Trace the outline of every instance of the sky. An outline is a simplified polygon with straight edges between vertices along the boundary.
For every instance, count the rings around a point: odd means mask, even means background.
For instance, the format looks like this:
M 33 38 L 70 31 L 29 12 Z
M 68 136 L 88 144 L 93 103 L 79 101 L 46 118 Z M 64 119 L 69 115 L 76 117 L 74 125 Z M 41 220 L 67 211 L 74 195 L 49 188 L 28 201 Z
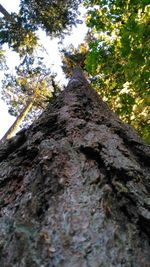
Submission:
M 47 52 L 47 62 L 50 62 L 50 65 L 53 65 L 53 70 L 58 73 L 58 79 L 62 84 L 66 82 L 64 79 L 64 76 L 61 69 L 61 62 L 60 53 L 58 49 L 58 39 L 55 39 L 51 41 L 50 37 L 47 37 L 45 33 L 40 30 L 39 32 L 39 36 L 42 43 Z M 83 24 L 79 24 L 77 27 L 73 27 L 73 29 L 71 35 L 66 37 L 64 41 L 64 47 L 73 44 L 75 48 L 76 47 L 81 43 L 82 43 L 86 34 L 87 30 L 87 29 L 84 23 Z M 2 138 L 5 133 L 9 128 L 12 124 L 14 122 L 15 118 L 14 116 L 10 116 L 8 112 L 8 108 L 6 104 L 1 100 L 1 93 L 0 96 L 0 139 Z M 0 4 L 2 4 L 8 12 L 17 12 L 19 8 L 19 0 L 0 0 Z M 7 64 L 11 71 L 13 72 L 13 70 L 16 63 L 17 65 L 18 59 L 16 53 L 9 51 L 11 50 L 6 49 L 7 51 Z M 83 7 L 79 10 L 81 11 L 81 14 L 84 18 L 84 12 L 85 14 Z M 2 79 L 2 74 L 1 72 L 0 79 Z

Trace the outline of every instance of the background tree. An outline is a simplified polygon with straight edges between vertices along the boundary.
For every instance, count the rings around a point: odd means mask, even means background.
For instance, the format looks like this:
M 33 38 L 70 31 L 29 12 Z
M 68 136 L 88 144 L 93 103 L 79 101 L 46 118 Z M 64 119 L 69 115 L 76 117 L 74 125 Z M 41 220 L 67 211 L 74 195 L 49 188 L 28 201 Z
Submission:
M 24 56 L 25 53 L 29 53 L 31 54 L 38 44 L 38 38 L 35 33 L 35 27 L 31 27 L 31 26 L 26 24 L 25 26 L 23 23 L 23 19 L 20 14 L 13 13 L 9 14 L 5 8 L 1 5 L 0 6 L 0 12 L 4 16 L 0 18 L 0 44 L 2 45 L 6 43 L 7 43 L 10 48 L 19 53 L 20 56 Z
M 37 30 L 40 28 L 44 29 L 51 37 L 61 37 L 71 29 L 71 26 L 76 24 L 78 12 L 77 11 L 78 6 L 81 1 L 75 1 L 67 0 L 63 1 L 20 1 L 20 9 L 18 14 L 14 13 L 9 14 L 5 8 L 0 4 L 0 12 L 4 16 L 0 18 L 0 45 L 7 43 L 9 47 L 19 54 L 21 61 L 19 67 L 16 67 L 16 75 L 10 74 L 11 73 L 5 75 L 5 81 L 3 81 L 3 98 L 9 106 L 10 113 L 18 117 L 12 126 L 5 135 L 12 136 L 12 129 L 14 134 L 16 128 L 27 115 L 28 114 L 31 122 L 33 118 L 33 114 L 45 106 L 45 98 L 50 97 L 50 92 L 49 87 L 54 88 L 50 91 L 58 91 L 59 89 L 58 85 L 55 81 L 55 75 L 50 74 L 50 70 L 43 65 L 42 66 L 40 56 L 36 67 L 33 66 L 33 61 L 37 60 L 34 53 L 35 49 L 39 47 L 39 42 L 37 35 Z M 32 114 L 28 113 L 32 110 Z
M 43 57 L 37 57 L 33 56 L 25 56 L 23 61 L 16 69 L 16 74 L 14 75 L 5 73 L 5 78 L 3 81 L 3 89 L 2 93 L 4 101 L 6 102 L 9 107 L 10 114 L 17 117 L 14 123 L 6 133 L 2 139 L 9 138 L 14 136 L 20 125 L 24 126 L 30 124 L 41 112 L 46 106 L 50 98 L 54 96 L 54 93 L 60 89 L 55 81 L 55 74 L 51 73 L 51 70 L 46 67 L 43 63 Z M 25 120 L 24 124 L 21 123 Z
M 103 98 L 123 120 L 129 123 L 136 128 L 146 141 L 150 143 L 149 112 L 149 67 L 150 41 L 149 37 L 150 33 L 150 10 L 149 1 L 145 0 L 131 1 L 120 1 L 116 0 L 110 1 L 90 1 L 86 0 L 84 4 L 88 7 L 87 26 L 91 29 L 90 38 L 93 34 L 93 39 L 89 43 L 89 52 L 85 62 L 88 73 L 93 77 L 93 85 Z
M 77 20 L 78 11 L 77 11 L 79 3 L 81 2 L 81 0 L 75 1 L 70 0 L 56 1 L 45 0 L 43 1 L 38 1 L 34 0 L 30 1 L 26 0 L 22 0 L 20 3 L 20 9 L 18 14 L 14 13 L 9 14 L 1 4 L 0 7 L 0 12 L 4 15 L 0 20 L 0 44 L 8 43 L 9 47 L 12 47 L 15 51 L 20 53 L 20 55 L 24 55 L 26 53 L 32 53 L 37 46 L 38 42 L 38 38 L 36 33 L 39 28 L 41 28 L 44 30 L 52 37 L 56 36 L 60 38 L 64 34 L 70 32 L 71 26 L 81 21 Z
M 25 0 L 21 0 L 20 3 L 20 14 L 23 18 L 25 23 L 29 24 L 37 29 L 40 27 L 45 30 L 51 36 L 59 37 L 66 33 L 66 32 L 70 31 L 72 25 L 76 25 L 77 22 L 81 22 L 81 21 L 77 19 L 78 11 L 78 5 L 83 1 L 81 0 L 74 1 L 72 0 L 39 0 L 30 0 L 32 1 Z

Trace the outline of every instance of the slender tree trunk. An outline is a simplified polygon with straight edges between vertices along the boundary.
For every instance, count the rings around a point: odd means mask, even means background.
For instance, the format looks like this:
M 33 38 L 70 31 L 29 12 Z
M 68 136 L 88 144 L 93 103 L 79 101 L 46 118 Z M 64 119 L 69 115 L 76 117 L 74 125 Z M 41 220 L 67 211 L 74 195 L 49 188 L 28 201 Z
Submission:
M 12 19 L 12 18 L 8 11 L 0 4 L 0 13 L 2 13 L 3 14 L 5 18 L 13 20 Z
M 79 69 L 76 69 L 65 91 L 60 94 L 40 117 L 29 129 L 20 132 L 12 139 L 4 143 L 0 149 L 0 207 L 1 211 L 0 224 L 0 266 L 7 267 L 123 267 L 149 267 L 150 259 L 150 200 L 149 196 L 150 190 L 150 148 L 143 143 L 131 127 L 122 123 L 92 89 Z
M 12 125 L 5 134 L 1 140 L 2 141 L 6 140 L 4 139 L 9 139 L 13 137 L 14 137 L 14 136 L 16 133 L 19 127 L 28 114 L 32 108 L 34 101 L 32 100 L 28 102 L 21 112 Z

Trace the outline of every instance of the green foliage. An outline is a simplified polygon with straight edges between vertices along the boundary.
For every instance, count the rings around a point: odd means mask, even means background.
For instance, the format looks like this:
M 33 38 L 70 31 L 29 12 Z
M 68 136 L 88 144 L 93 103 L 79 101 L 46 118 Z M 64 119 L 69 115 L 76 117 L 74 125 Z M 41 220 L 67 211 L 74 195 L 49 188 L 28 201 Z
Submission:
M 36 0 L 20 0 L 20 9 L 18 14 L 14 13 L 9 14 L 1 4 L 0 7 L 0 12 L 4 15 L 0 20 L 0 45 L 7 43 L 9 47 L 19 54 L 22 63 L 16 68 L 16 74 L 5 73 L 5 78 L 3 81 L 3 100 L 9 105 L 9 111 L 12 115 L 19 116 L 19 114 L 29 102 L 33 101 L 33 105 L 31 117 L 45 107 L 50 99 L 59 93 L 60 89 L 58 85 L 55 81 L 55 76 L 43 63 L 43 59 L 34 55 L 35 52 L 38 45 L 37 30 L 41 28 L 52 37 L 63 37 L 65 33 L 69 33 L 70 27 L 80 21 L 77 20 L 78 11 L 77 11 L 80 0 L 75 1 L 71 0 L 46 0 L 42 1 Z
M 9 107 L 9 111 L 11 115 L 18 116 L 22 110 L 27 104 L 29 101 L 33 101 L 32 113 L 28 114 L 28 119 L 33 120 L 42 109 L 46 107 L 48 101 L 53 95 L 55 90 L 54 85 L 54 81 L 57 86 L 57 84 L 55 81 L 55 75 L 51 73 L 50 69 L 49 69 L 44 65 L 42 57 L 36 57 L 35 55 L 29 56 L 29 55 L 24 57 L 24 58 L 20 65 L 16 69 L 16 74 L 5 73 L 5 78 L 3 81 L 3 92 L 2 90 L 3 99 Z
M 82 68 L 84 68 L 84 63 L 87 53 L 87 48 L 86 44 L 80 44 L 78 48 L 77 49 L 72 46 L 74 45 L 70 45 L 67 49 L 64 49 L 61 51 L 63 56 L 62 57 L 62 64 L 63 62 L 62 68 L 67 77 L 71 76 L 72 69 L 77 65 L 78 65 Z
M 60 36 L 60 34 L 65 33 L 66 30 L 69 30 L 71 25 L 75 25 L 77 21 L 76 19 L 77 15 L 77 10 L 78 6 L 81 1 L 81 0 L 74 1 L 72 0 L 21 0 L 20 7 L 21 7 L 20 12 L 21 18 L 22 16 L 26 25 L 30 24 L 33 28 L 33 25 L 37 30 L 39 26 L 40 27 L 44 29 L 48 34 L 56 36 Z
M 89 52 L 85 62 L 88 73 L 93 77 L 93 84 L 103 98 L 124 121 L 130 124 L 138 130 L 145 140 L 146 142 L 150 143 L 149 129 L 149 124 L 150 120 L 149 115 L 150 108 L 149 107 L 150 97 L 149 78 L 150 56 L 150 8 L 149 1 L 145 0 L 140 0 L 132 1 L 128 0 L 122 1 L 118 0 L 104 1 L 106 0 L 96 1 L 90 1 L 86 0 L 85 4 L 88 8 L 87 24 L 90 29 L 90 36 L 93 36 L 93 40 L 89 44 Z
M 13 48 L 12 49 L 20 54 L 21 57 L 27 53 L 28 53 L 32 54 L 38 43 L 38 39 L 35 33 L 32 28 L 28 27 L 25 27 L 25 25 L 23 25 L 23 19 L 18 15 L 14 13 L 12 13 L 10 17 L 12 19 L 4 18 L 0 18 L 0 45 L 7 43 L 9 47 Z
M 82 1 L 80 0 L 75 1 L 71 0 L 43 0 L 45 1 L 33 0 L 30 1 L 26 0 L 20 0 L 20 9 L 18 14 L 14 13 L 9 14 L 3 7 L 4 11 L 4 17 L 0 18 L 0 45 L 3 45 L 4 43 L 8 43 L 9 47 L 13 48 L 13 50 L 17 52 L 22 56 L 23 56 L 27 53 L 31 55 L 38 44 L 38 38 L 36 34 L 37 30 L 41 27 L 44 31 L 52 37 L 62 37 L 64 34 L 70 32 L 71 26 L 82 21 L 77 20 L 78 11 L 77 11 L 79 3 Z

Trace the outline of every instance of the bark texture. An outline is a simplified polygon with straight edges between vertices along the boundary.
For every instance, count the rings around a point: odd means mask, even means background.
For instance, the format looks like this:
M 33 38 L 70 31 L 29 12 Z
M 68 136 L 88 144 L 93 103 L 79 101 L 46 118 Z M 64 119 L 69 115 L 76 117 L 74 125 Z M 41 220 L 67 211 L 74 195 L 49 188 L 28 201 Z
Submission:
M 149 171 L 150 149 L 140 139 L 131 127 L 122 123 L 92 89 L 80 71 L 77 68 L 65 91 L 61 93 L 35 123 L 28 129 L 20 132 L 11 140 L 4 143 L 0 150 L 0 209 L 0 266 L 9 267 L 112 267 L 149 267 L 150 261 L 150 182 Z

